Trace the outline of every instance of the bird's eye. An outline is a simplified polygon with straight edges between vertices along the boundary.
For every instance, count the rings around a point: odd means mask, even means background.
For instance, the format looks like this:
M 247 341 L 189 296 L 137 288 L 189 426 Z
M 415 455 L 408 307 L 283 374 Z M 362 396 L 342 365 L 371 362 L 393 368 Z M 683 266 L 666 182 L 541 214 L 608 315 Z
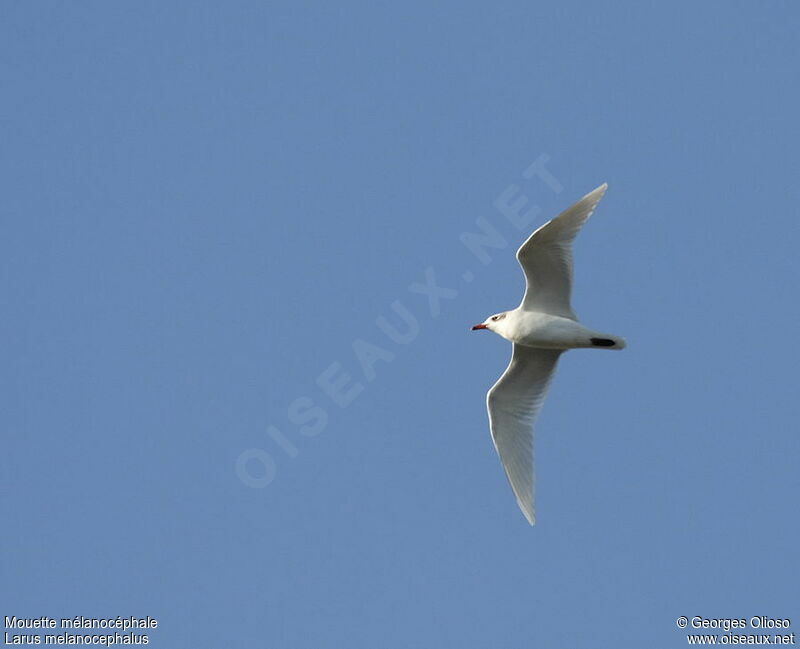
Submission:
M 492 321 L 496 321 L 499 320 L 499 315 L 492 316 Z

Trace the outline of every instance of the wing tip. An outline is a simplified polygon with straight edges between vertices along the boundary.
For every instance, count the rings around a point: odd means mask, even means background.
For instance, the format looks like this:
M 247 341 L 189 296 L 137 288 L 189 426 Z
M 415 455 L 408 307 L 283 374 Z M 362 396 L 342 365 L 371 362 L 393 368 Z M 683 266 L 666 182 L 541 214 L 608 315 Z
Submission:
M 535 526 L 535 513 L 533 509 L 532 504 L 524 503 L 518 500 L 518 504 L 520 509 L 530 526 Z
M 597 200 L 601 199 L 608 188 L 608 184 L 609 183 L 605 182 L 587 194 L 584 198 L 594 197 L 597 196 Z

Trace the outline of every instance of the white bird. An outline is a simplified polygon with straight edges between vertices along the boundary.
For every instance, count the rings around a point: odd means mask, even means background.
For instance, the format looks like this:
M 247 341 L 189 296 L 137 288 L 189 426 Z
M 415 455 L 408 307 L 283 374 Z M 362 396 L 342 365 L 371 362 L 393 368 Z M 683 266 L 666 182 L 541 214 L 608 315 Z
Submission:
M 522 513 L 532 526 L 535 521 L 534 504 L 533 429 L 560 355 L 567 349 L 597 347 L 607 349 L 623 349 L 626 344 L 623 338 L 595 331 L 579 324 L 570 304 L 572 277 L 572 243 L 579 230 L 592 213 L 607 189 L 607 184 L 603 184 L 535 231 L 519 249 L 516 256 L 526 276 L 526 289 L 522 302 L 516 309 L 492 315 L 482 323 L 472 326 L 472 330 L 489 329 L 513 343 L 512 357 L 507 369 L 487 394 L 487 406 L 492 438 Z

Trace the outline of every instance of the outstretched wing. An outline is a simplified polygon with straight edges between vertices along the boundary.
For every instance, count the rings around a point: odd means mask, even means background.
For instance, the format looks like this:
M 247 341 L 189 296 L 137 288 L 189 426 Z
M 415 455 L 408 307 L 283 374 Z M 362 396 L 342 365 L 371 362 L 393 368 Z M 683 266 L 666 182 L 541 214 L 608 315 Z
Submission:
M 505 372 L 487 394 L 487 405 L 493 441 L 520 508 L 530 524 L 534 525 L 533 486 L 534 482 L 533 459 L 533 428 L 547 391 L 559 357 L 562 351 L 533 348 L 514 344 L 511 361 Z
M 577 319 L 570 305 L 572 282 L 572 242 L 583 224 L 590 216 L 607 189 L 607 184 L 604 183 L 563 212 L 536 230 L 517 251 L 517 258 L 526 276 L 526 291 L 521 305 L 523 309 L 537 311 L 573 319 Z

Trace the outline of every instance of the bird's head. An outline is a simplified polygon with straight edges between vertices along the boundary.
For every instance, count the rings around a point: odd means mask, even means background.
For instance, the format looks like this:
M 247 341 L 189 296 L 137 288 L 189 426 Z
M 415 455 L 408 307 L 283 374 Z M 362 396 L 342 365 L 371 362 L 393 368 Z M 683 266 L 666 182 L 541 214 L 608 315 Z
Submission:
M 474 325 L 471 329 L 473 330 L 487 329 L 499 334 L 498 329 L 505 324 L 503 321 L 509 312 L 502 312 L 491 316 L 482 323 Z

